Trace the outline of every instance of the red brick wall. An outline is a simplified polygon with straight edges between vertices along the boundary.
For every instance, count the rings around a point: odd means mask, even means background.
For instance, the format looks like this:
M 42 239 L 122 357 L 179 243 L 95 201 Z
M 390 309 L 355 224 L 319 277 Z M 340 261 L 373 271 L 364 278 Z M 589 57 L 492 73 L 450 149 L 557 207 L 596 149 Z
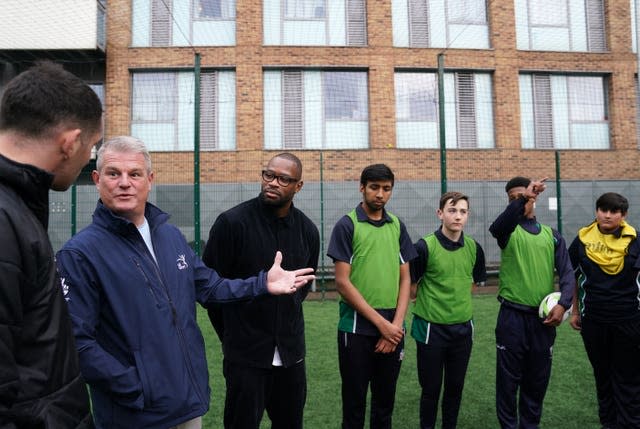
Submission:
M 130 0 L 108 0 L 108 29 L 106 99 L 107 108 L 106 135 L 111 136 L 130 133 L 130 70 L 140 68 L 193 67 L 195 52 L 201 53 L 201 67 L 233 67 L 236 72 L 236 152 L 202 153 L 201 178 L 202 182 L 221 181 L 255 181 L 263 165 L 275 152 L 263 152 L 263 94 L 262 71 L 265 66 L 361 67 L 368 71 L 369 91 L 370 151 L 325 151 L 323 155 L 324 180 L 356 180 L 363 166 L 373 162 L 385 162 L 398 171 L 401 179 L 436 180 L 440 177 L 439 167 L 440 155 L 438 150 L 395 150 L 394 69 L 399 68 L 437 68 L 438 49 L 393 48 L 390 1 L 368 1 L 368 46 L 359 48 L 345 47 L 262 46 L 262 0 L 237 0 L 237 44 L 233 47 L 130 48 L 131 10 Z M 630 10 L 628 2 L 606 2 L 607 40 L 609 51 L 605 53 L 577 53 L 516 51 L 514 9 L 513 0 L 499 0 L 489 2 L 491 50 L 445 50 L 445 67 L 489 70 L 493 71 L 495 150 L 451 150 L 447 152 L 447 176 L 449 180 L 480 180 L 503 179 L 519 173 L 539 177 L 555 175 L 554 151 L 521 150 L 518 78 L 519 71 L 545 70 L 554 71 L 591 71 L 610 75 L 609 108 L 611 150 L 601 151 L 569 150 L 561 153 L 562 179 L 640 179 L 640 159 L 636 134 L 635 74 L 638 60 L 631 50 Z M 192 153 L 153 153 L 158 181 L 189 182 L 193 180 Z M 319 179 L 321 154 L 317 151 L 300 151 L 307 180 Z

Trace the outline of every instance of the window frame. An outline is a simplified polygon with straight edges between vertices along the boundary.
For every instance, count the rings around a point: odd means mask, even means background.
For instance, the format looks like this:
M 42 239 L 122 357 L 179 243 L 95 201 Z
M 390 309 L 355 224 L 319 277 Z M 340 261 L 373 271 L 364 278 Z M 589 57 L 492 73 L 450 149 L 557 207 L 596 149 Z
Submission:
M 149 125 L 172 126 L 172 134 L 167 140 L 155 145 L 152 140 L 148 143 L 151 152 L 188 152 L 194 150 L 194 146 L 187 143 L 195 131 L 193 127 L 193 117 L 183 115 L 186 110 L 195 115 L 195 109 L 181 109 L 181 105 L 192 105 L 196 102 L 195 81 L 192 87 L 184 87 L 184 79 L 195 78 L 194 69 L 131 69 L 130 74 L 131 89 L 130 132 L 134 136 L 136 127 L 141 126 L 139 130 L 143 135 Z M 222 133 L 219 127 L 221 111 L 220 106 L 226 98 L 221 99 L 220 87 L 222 83 L 219 77 L 221 72 L 233 72 L 233 82 L 235 82 L 235 70 L 219 68 L 207 68 L 200 71 L 200 152 L 236 150 L 235 133 L 235 106 L 225 112 L 228 116 L 230 111 L 234 116 L 232 132 Z M 157 96 L 164 93 L 170 94 L 158 103 Z M 226 87 L 232 82 L 226 77 Z M 225 136 L 231 136 L 231 139 L 219 140 Z M 148 111 L 152 112 L 155 117 L 149 117 Z M 141 81 L 145 87 L 139 87 Z M 207 116 L 213 113 L 213 117 Z
M 418 48 L 449 47 L 461 30 L 454 27 L 466 26 L 473 27 L 484 27 L 487 32 L 486 46 L 482 47 L 476 46 L 456 46 L 457 49 L 488 49 L 490 43 L 488 31 L 489 27 L 487 0 L 472 0 L 483 6 L 483 13 L 466 19 L 458 20 L 454 19 L 450 10 L 459 10 L 454 3 L 462 0 L 442 0 L 443 9 L 439 12 L 439 9 L 433 10 L 433 0 L 406 0 L 406 10 L 400 15 L 406 14 L 406 22 L 397 21 L 397 25 L 406 25 L 407 39 L 407 47 Z M 443 41 L 433 36 L 434 32 L 442 32 L 444 36 L 444 46 L 440 46 Z M 434 21 L 433 13 L 440 17 L 439 13 L 443 14 L 442 19 Z M 442 22 L 442 27 L 433 23 Z M 401 31 L 401 29 L 394 29 L 394 31 Z
M 219 2 L 220 12 L 220 16 L 215 16 L 205 17 L 199 16 L 197 9 L 199 1 L 215 1 L 213 0 L 192 0 L 191 11 L 191 22 L 206 21 L 227 21 L 236 19 L 236 0 L 214 0 Z M 228 16 L 223 13 L 228 10 L 232 10 L 232 14 Z M 228 5 L 229 1 L 233 3 L 232 5 Z
M 283 21 L 327 21 L 328 18 L 327 13 L 327 0 L 282 0 L 282 9 L 281 16 Z M 288 15 L 289 6 L 290 2 L 296 2 L 296 6 L 299 6 L 299 2 L 309 3 L 314 2 L 322 3 L 322 6 L 313 6 L 314 12 L 318 7 L 322 7 L 323 15 L 321 16 L 316 16 L 315 13 L 311 16 L 298 16 L 296 15 L 292 16 Z M 305 9 L 306 4 L 301 7 Z M 298 7 L 294 8 L 298 10 Z
M 299 150 L 361 150 L 369 148 L 369 112 L 368 71 L 360 69 L 290 68 L 264 68 L 264 103 L 265 112 L 272 112 L 264 115 L 264 150 L 294 149 Z M 334 73 L 354 73 L 350 78 L 355 80 L 345 86 L 360 88 L 356 90 L 362 97 L 348 103 L 351 112 L 357 112 L 349 117 L 327 115 L 330 89 L 327 85 L 327 79 L 331 79 Z M 297 84 L 300 88 L 300 94 L 297 94 L 298 102 L 289 104 L 284 94 L 296 94 L 291 88 L 286 88 L 285 75 L 298 74 Z M 290 130 L 287 126 L 288 122 L 297 125 L 299 130 Z M 288 115 L 294 118 L 293 122 L 287 120 Z M 350 139 L 345 138 L 345 129 Z
M 528 51 L 573 52 L 607 52 L 607 33 L 604 0 L 584 0 L 583 9 L 575 9 L 570 0 L 516 0 L 516 16 L 522 17 L 516 19 L 516 36 L 518 49 Z M 544 37 L 549 39 L 550 35 L 543 35 L 545 29 L 551 30 L 555 29 L 564 31 L 567 35 L 565 46 L 545 46 Z M 547 8 L 539 2 L 544 1 L 554 5 L 562 4 L 566 13 L 550 13 Z M 550 22 L 555 18 L 564 17 L 564 23 Z M 536 37 L 543 37 L 542 42 Z
M 495 127 L 493 110 L 491 110 L 490 125 L 492 132 L 492 145 L 488 146 L 486 136 L 481 134 L 481 129 L 486 129 L 487 121 L 479 120 L 479 111 L 477 106 L 482 100 L 481 92 L 482 87 L 476 83 L 477 79 L 487 79 L 478 77 L 487 75 L 491 83 L 491 96 L 493 96 L 493 74 L 488 71 L 471 69 L 465 70 L 446 71 L 445 76 L 445 118 L 455 120 L 455 135 L 447 131 L 447 137 L 453 137 L 447 144 L 447 149 L 478 149 L 483 150 L 495 148 Z M 405 143 L 401 142 L 402 134 L 398 128 L 401 123 L 422 123 L 436 129 L 436 140 L 440 139 L 440 122 L 439 95 L 437 71 L 429 69 L 417 70 L 406 70 L 396 69 L 394 75 L 395 82 L 396 112 L 396 127 L 397 131 L 396 142 L 397 146 L 402 149 L 436 149 L 438 145 L 415 146 L 409 141 Z M 425 75 L 425 84 L 433 87 L 418 92 L 426 92 L 432 96 L 427 96 L 422 102 L 434 105 L 426 109 L 427 115 L 412 115 L 414 111 L 412 97 L 407 97 L 408 92 L 399 92 L 399 89 L 415 88 L 411 83 L 398 81 L 402 75 L 414 75 L 413 79 L 420 78 Z M 451 95 L 456 96 L 453 105 L 450 100 Z M 451 130 L 452 125 L 448 123 L 447 129 Z M 409 111 L 407 116 L 402 111 Z M 430 119 L 424 119 L 428 114 Z M 433 112 L 430 116 L 429 111 Z
M 521 104 L 521 126 L 524 134 L 522 144 L 523 149 L 561 150 L 565 149 L 574 150 L 611 150 L 611 134 L 609 114 L 608 89 L 610 85 L 610 78 L 608 74 L 578 73 L 548 73 L 522 72 L 519 78 L 521 101 L 523 103 L 530 99 L 532 106 L 528 109 Z M 592 79 L 599 78 L 601 90 L 597 96 L 598 108 L 602 114 L 602 119 L 580 119 L 573 116 L 577 110 L 574 95 L 585 93 L 585 87 L 579 87 L 575 82 L 579 79 Z M 590 145 L 583 144 L 579 134 L 586 132 L 577 127 L 599 125 L 605 127 L 598 132 L 607 131 L 605 140 L 597 140 L 598 134 L 588 130 L 595 136 Z M 544 96 L 539 95 L 541 86 L 536 87 L 536 82 L 548 81 L 549 101 L 549 106 L 538 105 L 535 97 L 545 100 Z M 532 121 L 528 133 L 524 132 L 527 121 Z M 527 87 L 522 87 L 525 76 L 527 80 Z M 543 110 L 548 111 L 547 117 L 539 112 Z M 523 91 L 530 94 L 523 98 Z M 585 105 L 589 99 L 583 98 Z M 526 135 L 533 135 L 527 139 Z M 542 135 L 542 140 L 537 137 Z

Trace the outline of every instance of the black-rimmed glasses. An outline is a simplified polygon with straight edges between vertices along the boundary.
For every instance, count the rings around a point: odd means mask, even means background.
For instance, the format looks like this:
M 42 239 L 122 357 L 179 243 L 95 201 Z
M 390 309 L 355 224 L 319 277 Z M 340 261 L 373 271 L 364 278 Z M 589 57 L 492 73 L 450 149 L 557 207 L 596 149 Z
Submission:
M 278 175 L 273 172 L 269 170 L 262 170 L 262 179 L 266 182 L 272 182 L 275 178 L 278 184 L 284 187 L 288 186 L 299 181 L 299 179 L 287 176 L 282 175 Z

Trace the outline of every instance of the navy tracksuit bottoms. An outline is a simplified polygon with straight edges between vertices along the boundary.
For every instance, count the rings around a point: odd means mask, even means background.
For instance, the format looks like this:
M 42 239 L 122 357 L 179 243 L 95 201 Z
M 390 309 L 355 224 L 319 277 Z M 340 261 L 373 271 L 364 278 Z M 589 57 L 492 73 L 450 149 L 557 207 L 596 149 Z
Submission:
M 449 325 L 430 324 L 431 332 L 428 344 L 416 340 L 417 352 L 417 364 L 418 376 L 421 387 L 420 410 L 420 429 L 435 429 L 439 398 L 442 390 L 442 429 L 455 429 L 462 398 L 465 377 L 472 349 L 473 335 L 472 323 L 470 321 L 465 323 Z
M 370 429 L 392 429 L 392 417 L 395 399 L 396 385 L 404 352 L 404 340 L 397 346 L 394 352 L 386 354 L 374 352 L 379 337 L 349 333 L 338 331 L 338 349 L 339 367 L 342 380 L 342 400 L 343 412 L 342 429 L 363 429 L 365 421 L 366 401 L 369 386 L 371 390 Z
M 503 302 L 500 308 L 495 331 L 497 352 L 496 381 L 496 408 L 498 420 L 502 429 L 537 429 L 541 418 L 543 402 L 550 377 L 553 347 L 556 334 L 555 328 L 543 324 L 534 308 L 529 311 L 513 308 Z
M 596 385 L 600 421 L 603 427 L 621 429 L 640 429 L 640 321 L 636 320 L 613 323 L 603 323 L 583 318 L 581 333 L 587 354 L 593 369 Z

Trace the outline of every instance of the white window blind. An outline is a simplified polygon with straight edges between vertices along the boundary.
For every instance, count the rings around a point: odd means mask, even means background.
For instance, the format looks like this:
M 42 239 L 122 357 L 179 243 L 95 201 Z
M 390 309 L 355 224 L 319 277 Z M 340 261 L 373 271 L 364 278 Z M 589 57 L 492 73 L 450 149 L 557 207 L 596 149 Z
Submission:
M 217 85 L 217 73 L 214 71 L 202 72 L 200 76 L 200 146 L 201 150 L 212 150 L 218 148 L 218 121 L 217 108 L 218 102 Z
M 282 89 L 283 105 L 283 142 L 284 148 L 290 149 L 301 148 L 304 146 L 304 117 L 303 74 L 301 70 L 285 70 L 282 75 L 283 81 Z
M 533 74 L 532 79 L 533 87 L 534 119 L 535 147 L 541 149 L 548 149 L 554 147 L 553 134 L 553 114 L 551 88 L 551 80 L 549 75 Z
M 429 47 L 429 35 L 428 12 L 428 4 L 427 0 L 408 0 L 409 16 L 409 36 L 410 40 L 409 42 L 411 47 Z
M 365 0 L 346 0 L 347 16 L 347 46 L 362 46 L 366 45 L 367 34 L 366 31 L 366 4 Z
M 594 52 L 602 52 L 606 50 L 605 33 L 605 25 L 604 10 L 602 0 L 585 0 L 586 14 L 588 50 Z
M 152 0 L 151 9 L 151 46 L 169 46 L 171 43 L 171 28 L 172 0 Z
M 475 82 L 473 73 L 468 72 L 460 73 L 456 73 L 455 78 L 457 100 L 456 105 L 458 148 L 473 148 L 477 147 L 477 136 L 475 104 Z

